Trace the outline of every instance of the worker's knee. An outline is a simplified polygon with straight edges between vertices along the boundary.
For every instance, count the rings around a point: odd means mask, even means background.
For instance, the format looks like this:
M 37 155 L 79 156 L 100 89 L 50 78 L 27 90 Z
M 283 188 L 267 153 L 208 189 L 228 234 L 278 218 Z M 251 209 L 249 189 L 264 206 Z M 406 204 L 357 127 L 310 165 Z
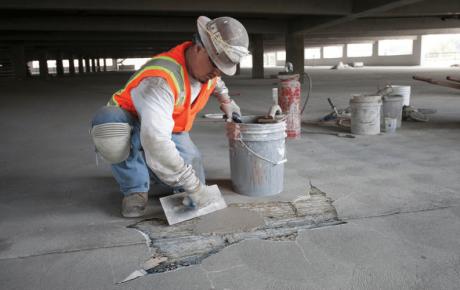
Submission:
M 131 148 L 135 148 L 135 138 L 131 138 L 133 132 L 136 133 L 133 129 L 135 121 L 131 115 L 126 111 L 120 108 L 107 106 L 99 109 L 96 113 L 92 121 L 92 126 L 90 133 L 97 152 L 107 161 L 112 164 L 117 164 L 126 160 L 127 160 L 130 154 Z

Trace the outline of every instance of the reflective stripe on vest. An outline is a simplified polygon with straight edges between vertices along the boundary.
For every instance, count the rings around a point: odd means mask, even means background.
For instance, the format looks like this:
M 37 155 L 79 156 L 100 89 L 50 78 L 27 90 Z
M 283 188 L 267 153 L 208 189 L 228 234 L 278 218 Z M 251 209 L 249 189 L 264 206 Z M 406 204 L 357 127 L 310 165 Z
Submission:
M 115 96 L 120 94 L 129 86 L 130 82 L 138 77 L 148 70 L 157 70 L 162 71 L 170 76 L 173 82 L 175 88 L 178 93 L 175 104 L 177 106 L 183 105 L 186 97 L 184 85 L 184 72 L 182 66 L 174 59 L 168 56 L 156 56 L 151 59 L 141 67 L 141 69 L 137 72 L 129 79 L 124 88 L 116 92 L 112 97 L 107 104 L 109 106 L 120 106 L 116 100 Z
M 134 75 L 130 80 L 135 78 L 141 74 L 145 71 L 150 69 L 155 70 L 161 70 L 165 72 L 170 75 L 173 81 L 175 87 L 179 95 L 176 101 L 175 105 L 182 105 L 185 100 L 184 77 L 184 72 L 182 66 L 174 59 L 168 56 L 156 56 L 150 60 L 141 68 L 139 72 Z
M 115 106 L 120 107 L 120 106 L 116 100 L 115 97 L 115 95 L 119 94 L 124 90 L 120 90 L 118 91 L 114 94 L 112 96 L 109 100 L 107 104 L 105 105 L 108 106 Z

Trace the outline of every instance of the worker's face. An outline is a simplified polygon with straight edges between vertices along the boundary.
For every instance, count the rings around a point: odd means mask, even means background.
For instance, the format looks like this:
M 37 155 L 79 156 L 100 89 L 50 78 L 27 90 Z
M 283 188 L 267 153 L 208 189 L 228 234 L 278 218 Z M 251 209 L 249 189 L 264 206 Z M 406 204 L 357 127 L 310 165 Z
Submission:
M 213 78 L 221 75 L 220 71 L 214 64 L 210 58 L 204 47 L 198 45 L 194 46 L 195 52 L 195 57 L 192 64 L 191 69 L 191 73 L 193 77 L 202 83 L 204 83 Z

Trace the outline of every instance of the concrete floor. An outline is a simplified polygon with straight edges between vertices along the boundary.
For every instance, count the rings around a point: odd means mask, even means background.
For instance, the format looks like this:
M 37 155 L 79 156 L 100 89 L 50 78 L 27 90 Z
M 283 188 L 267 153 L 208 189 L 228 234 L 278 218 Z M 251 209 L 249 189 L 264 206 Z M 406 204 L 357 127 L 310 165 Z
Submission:
M 89 121 L 93 113 L 128 78 L 128 74 L 111 74 L 47 80 L 1 81 L 2 103 L 0 110 L 0 272 L 1 289 L 458 289 L 460 282 L 460 91 L 412 81 L 412 74 L 443 76 L 460 74 L 459 69 L 369 68 L 337 71 L 307 68 L 313 79 L 313 93 L 304 117 L 306 131 L 330 131 L 309 122 L 330 112 L 326 98 L 331 96 L 339 107 L 345 107 L 351 94 L 376 91 L 378 87 L 388 83 L 413 85 L 412 104 L 417 107 L 434 108 L 438 110 L 429 123 L 403 123 L 403 128 L 393 135 L 359 136 L 353 140 L 328 135 L 304 134 L 301 140 L 287 141 L 288 161 L 285 171 L 285 192 L 273 198 L 257 199 L 237 195 L 228 187 L 230 174 L 227 143 L 223 123 L 199 120 L 191 135 L 203 154 L 208 180 L 219 183 L 228 202 L 245 202 L 275 199 L 290 200 L 306 191 L 310 182 L 333 199 L 339 216 L 346 224 L 303 231 L 295 241 L 270 241 L 248 240 L 229 247 L 205 260 L 201 264 L 162 274 L 148 275 L 124 284 L 116 284 L 141 265 L 150 255 L 144 236 L 136 230 L 128 227 L 138 221 L 120 218 L 121 196 L 106 164 L 95 165 L 95 158 L 88 134 Z M 251 80 L 245 71 L 241 76 L 226 81 L 232 92 L 239 93 L 235 98 L 245 114 L 263 114 L 269 106 L 274 79 Z M 213 99 L 203 113 L 219 112 Z M 159 214 L 158 200 L 152 200 L 151 215 Z M 267 77 L 276 71 L 268 70 Z

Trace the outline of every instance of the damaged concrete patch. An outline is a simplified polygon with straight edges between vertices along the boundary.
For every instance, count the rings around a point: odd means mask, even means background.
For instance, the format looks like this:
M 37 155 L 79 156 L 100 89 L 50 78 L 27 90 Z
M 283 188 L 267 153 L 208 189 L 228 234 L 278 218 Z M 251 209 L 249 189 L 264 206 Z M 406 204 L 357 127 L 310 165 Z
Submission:
M 227 210 L 191 220 L 169 227 L 164 219 L 155 219 L 143 221 L 132 226 L 150 236 L 152 258 L 159 262 L 151 265 L 150 269 L 144 269 L 149 273 L 160 273 L 200 263 L 205 258 L 220 251 L 226 247 L 247 239 L 276 240 L 293 240 L 297 237 L 297 233 L 301 230 L 344 223 L 338 219 L 336 209 L 332 206 L 332 202 L 325 193 L 312 186 L 310 193 L 302 196 L 290 202 L 279 201 L 255 203 L 240 203 L 230 204 Z
M 264 219 L 259 213 L 232 205 L 226 208 L 201 217 L 197 221 L 193 226 L 193 234 L 205 234 L 209 233 L 222 234 L 233 232 L 250 231 L 264 225 Z

